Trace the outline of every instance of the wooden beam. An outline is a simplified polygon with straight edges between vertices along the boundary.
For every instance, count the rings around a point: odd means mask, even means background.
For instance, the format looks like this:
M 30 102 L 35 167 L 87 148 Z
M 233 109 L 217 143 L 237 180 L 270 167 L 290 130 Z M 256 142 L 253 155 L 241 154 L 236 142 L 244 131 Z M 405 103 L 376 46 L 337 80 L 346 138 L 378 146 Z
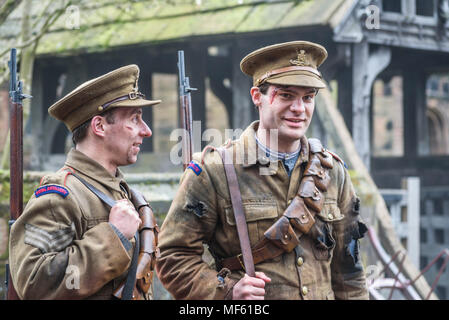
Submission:
M 240 70 L 240 60 L 252 50 L 247 47 L 234 46 L 232 50 L 232 78 L 231 82 L 232 88 L 232 119 L 231 121 L 233 129 L 244 129 L 254 120 L 259 117 L 250 97 L 250 90 L 252 86 L 252 79 Z
M 391 58 L 391 52 L 389 48 L 381 46 L 370 51 L 370 46 L 365 40 L 360 43 L 353 45 L 353 62 L 352 77 L 353 81 L 352 92 L 352 109 L 353 113 L 352 124 L 352 133 L 355 144 L 364 164 L 369 170 L 370 166 L 371 149 L 370 120 L 371 92 L 374 81 L 381 72 L 389 65 Z

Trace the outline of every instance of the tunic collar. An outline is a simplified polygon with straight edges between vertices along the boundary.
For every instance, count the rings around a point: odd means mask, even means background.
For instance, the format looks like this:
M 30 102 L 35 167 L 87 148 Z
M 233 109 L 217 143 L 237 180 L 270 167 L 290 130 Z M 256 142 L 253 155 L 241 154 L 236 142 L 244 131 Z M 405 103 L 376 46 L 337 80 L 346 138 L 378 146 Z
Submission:
M 241 146 L 237 153 L 237 161 L 240 154 L 240 159 L 243 158 L 241 164 L 242 162 L 243 167 L 249 167 L 258 163 L 261 165 L 269 165 L 270 159 L 266 156 L 266 152 L 261 148 L 259 146 L 255 138 L 256 132 L 259 125 L 259 121 L 255 121 L 245 130 L 237 141 L 237 144 Z M 303 136 L 300 140 L 301 146 L 299 158 L 298 160 L 302 163 L 308 161 L 309 155 L 309 149 L 307 137 Z M 271 161 L 278 161 L 278 159 L 275 160 L 271 159 Z
M 127 189 L 129 189 L 124 179 L 123 173 L 117 167 L 116 177 L 112 176 L 103 166 L 96 161 L 76 149 L 72 148 L 69 152 L 66 160 L 65 165 L 72 168 L 76 171 L 81 173 L 85 176 L 102 184 L 109 188 L 113 189 L 117 191 L 122 191 L 119 184 L 121 184 Z

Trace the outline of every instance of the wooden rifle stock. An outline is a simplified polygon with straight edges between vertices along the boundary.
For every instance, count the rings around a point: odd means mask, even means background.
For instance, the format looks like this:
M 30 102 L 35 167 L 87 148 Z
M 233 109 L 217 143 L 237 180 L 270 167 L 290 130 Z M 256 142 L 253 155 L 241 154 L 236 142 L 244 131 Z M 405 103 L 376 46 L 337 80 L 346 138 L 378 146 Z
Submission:
M 10 217 L 9 226 L 11 227 L 15 220 L 17 220 L 22 213 L 23 209 L 23 109 L 22 100 L 26 98 L 31 98 L 31 96 L 22 93 L 22 82 L 18 80 L 17 73 L 16 48 L 12 48 L 9 64 L 10 72 L 10 86 L 9 90 L 10 100 L 10 183 Z M 9 271 L 9 265 L 7 265 L 7 291 L 6 296 L 8 300 L 18 300 L 19 298 L 13 286 L 12 280 Z
M 185 170 L 192 158 L 193 149 L 192 118 L 191 91 L 198 90 L 195 88 L 191 88 L 189 82 L 189 78 L 185 76 L 184 51 L 180 50 L 178 53 L 178 62 L 179 90 L 180 112 L 180 120 L 183 131 L 182 142 L 182 155 L 183 169 Z

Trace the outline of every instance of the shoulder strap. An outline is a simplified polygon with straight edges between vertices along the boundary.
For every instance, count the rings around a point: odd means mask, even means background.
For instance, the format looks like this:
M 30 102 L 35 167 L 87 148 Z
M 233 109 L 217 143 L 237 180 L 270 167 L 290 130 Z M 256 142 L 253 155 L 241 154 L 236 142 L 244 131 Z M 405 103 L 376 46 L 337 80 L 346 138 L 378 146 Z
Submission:
M 249 238 L 247 225 L 243 207 L 241 195 L 236 174 L 235 168 L 232 162 L 232 156 L 230 153 L 229 149 L 221 148 L 217 148 L 221 156 L 223 162 L 229 190 L 238 233 L 242 255 L 246 273 L 251 277 L 255 277 L 255 270 L 252 252 Z
M 112 208 L 115 204 L 115 200 L 105 194 L 92 185 L 82 178 L 76 174 L 72 172 L 71 175 L 72 175 L 78 179 L 81 182 L 93 193 L 101 200 L 110 207 Z

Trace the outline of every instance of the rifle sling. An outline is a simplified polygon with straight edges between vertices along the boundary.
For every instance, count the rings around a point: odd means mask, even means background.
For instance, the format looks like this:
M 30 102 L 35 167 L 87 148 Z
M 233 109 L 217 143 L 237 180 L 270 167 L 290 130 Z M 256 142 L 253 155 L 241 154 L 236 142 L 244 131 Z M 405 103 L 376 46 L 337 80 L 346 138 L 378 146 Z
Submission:
M 122 295 L 122 300 L 131 300 L 133 295 L 133 291 L 135 286 L 136 280 L 137 262 L 138 258 L 138 254 L 140 250 L 140 243 L 139 234 L 137 231 L 134 236 L 136 244 L 130 266 L 128 272 L 125 284 Z M 107 205 L 112 208 L 115 204 L 115 200 L 105 194 L 96 188 L 85 180 L 79 176 L 72 172 L 70 173 L 75 177 L 81 182 L 93 193 L 101 200 Z
M 138 263 L 137 264 L 138 259 L 138 255 L 140 250 L 140 245 L 139 232 L 136 232 L 134 236 L 136 245 L 133 254 L 130 267 L 129 268 L 127 276 L 121 299 L 124 300 L 131 300 L 135 297 L 133 297 L 133 293 L 136 282 L 136 275 Z
M 101 200 L 110 207 L 112 208 L 115 204 L 115 200 L 111 198 L 99 190 L 95 187 L 79 176 L 72 172 L 71 171 L 71 175 L 72 175 L 78 179 L 81 182 L 93 193 Z
M 248 232 L 242 201 L 235 168 L 232 162 L 232 154 L 230 154 L 229 149 L 217 148 L 222 158 L 229 189 L 231 201 L 235 218 L 237 230 L 239 238 L 242 253 L 244 269 L 249 276 L 254 277 L 255 275 L 255 269 Z M 243 267 L 240 262 L 239 269 Z

